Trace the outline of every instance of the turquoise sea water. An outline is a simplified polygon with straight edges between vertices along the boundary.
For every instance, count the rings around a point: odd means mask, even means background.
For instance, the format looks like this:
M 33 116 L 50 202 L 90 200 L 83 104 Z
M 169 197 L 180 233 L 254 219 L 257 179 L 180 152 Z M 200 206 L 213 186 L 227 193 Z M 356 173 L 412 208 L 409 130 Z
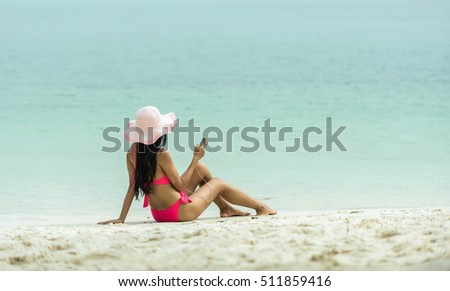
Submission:
M 0 161 L 0 224 L 30 224 L 80 222 L 92 222 L 118 216 L 127 185 L 124 148 L 114 153 L 101 152 L 102 146 L 111 146 L 102 136 L 103 129 L 111 126 L 123 128 L 123 118 L 132 117 L 138 108 L 148 105 L 158 106 L 162 113 L 175 112 L 183 126 L 193 117 L 201 130 L 214 125 L 225 131 L 231 127 L 261 126 L 268 117 L 274 127 L 292 126 L 294 130 L 284 142 L 275 142 L 278 152 L 272 153 L 263 148 L 253 153 L 242 153 L 237 149 L 245 143 L 235 134 L 233 152 L 208 153 L 204 160 L 216 175 L 233 183 L 281 211 L 406 207 L 438 207 L 450 205 L 450 2 L 437 0 L 425 1 L 306 1 L 268 0 L 210 1 L 117 1 L 26 1 L 0 0 Z M 287 154 L 283 149 L 308 126 L 317 126 L 324 130 L 326 116 L 333 116 L 333 127 L 348 126 L 339 137 L 348 150 L 312 153 L 302 150 Z M 180 173 L 188 165 L 192 153 L 176 151 L 170 146 Z M 138 202 L 133 205 L 130 220 L 142 221 L 150 214 Z M 323 135 L 311 139 L 311 144 L 324 143 Z M 218 215 L 214 205 L 205 215 Z M 263 143 L 262 132 L 255 136 Z

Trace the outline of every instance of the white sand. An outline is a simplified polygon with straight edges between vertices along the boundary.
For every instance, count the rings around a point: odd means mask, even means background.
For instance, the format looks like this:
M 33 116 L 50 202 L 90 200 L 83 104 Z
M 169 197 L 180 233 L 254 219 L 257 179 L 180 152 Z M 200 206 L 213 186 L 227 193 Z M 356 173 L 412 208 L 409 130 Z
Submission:
M 450 270 L 450 209 L 398 209 L 394 210 L 376 210 L 305 213 L 260 217 L 254 220 L 250 217 L 224 219 L 214 218 L 185 223 L 148 223 L 101 226 L 85 226 L 0 228 L 0 270 L 406 270 Z

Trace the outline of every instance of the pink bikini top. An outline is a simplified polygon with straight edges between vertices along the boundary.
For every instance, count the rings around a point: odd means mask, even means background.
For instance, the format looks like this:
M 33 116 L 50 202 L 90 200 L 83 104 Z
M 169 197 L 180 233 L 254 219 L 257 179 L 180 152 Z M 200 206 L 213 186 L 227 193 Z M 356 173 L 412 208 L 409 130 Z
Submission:
M 164 176 L 157 180 L 153 181 L 152 185 L 163 185 L 170 184 L 170 181 L 166 174 Z M 148 195 L 144 195 L 143 208 L 145 208 L 149 206 L 149 200 Z
M 164 175 L 164 176 L 157 180 L 152 183 L 154 185 L 159 185 L 170 184 L 170 181 L 167 175 Z

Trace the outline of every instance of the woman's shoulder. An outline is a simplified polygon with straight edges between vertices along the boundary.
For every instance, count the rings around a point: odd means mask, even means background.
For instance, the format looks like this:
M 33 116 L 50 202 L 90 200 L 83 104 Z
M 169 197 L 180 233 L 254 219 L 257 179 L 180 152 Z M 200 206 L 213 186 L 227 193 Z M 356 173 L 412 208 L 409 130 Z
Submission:
M 163 150 L 159 152 L 158 157 L 158 158 L 162 158 L 164 159 L 170 157 L 170 154 L 168 150 L 167 149 L 163 149 Z
M 171 161 L 172 159 L 172 158 L 169 151 L 166 149 L 165 149 L 158 153 L 157 158 L 158 163 L 166 163 Z
M 136 143 L 133 143 L 127 151 L 126 155 L 130 158 L 134 157 L 136 150 Z

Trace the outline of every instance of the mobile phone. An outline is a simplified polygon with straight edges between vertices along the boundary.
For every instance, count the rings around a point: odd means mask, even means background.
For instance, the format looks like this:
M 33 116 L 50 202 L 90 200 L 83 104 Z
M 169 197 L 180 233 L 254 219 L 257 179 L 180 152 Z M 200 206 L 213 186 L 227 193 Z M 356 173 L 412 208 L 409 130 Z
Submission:
M 202 146 L 206 143 L 207 139 L 206 137 L 203 137 L 200 143 L 200 146 Z

